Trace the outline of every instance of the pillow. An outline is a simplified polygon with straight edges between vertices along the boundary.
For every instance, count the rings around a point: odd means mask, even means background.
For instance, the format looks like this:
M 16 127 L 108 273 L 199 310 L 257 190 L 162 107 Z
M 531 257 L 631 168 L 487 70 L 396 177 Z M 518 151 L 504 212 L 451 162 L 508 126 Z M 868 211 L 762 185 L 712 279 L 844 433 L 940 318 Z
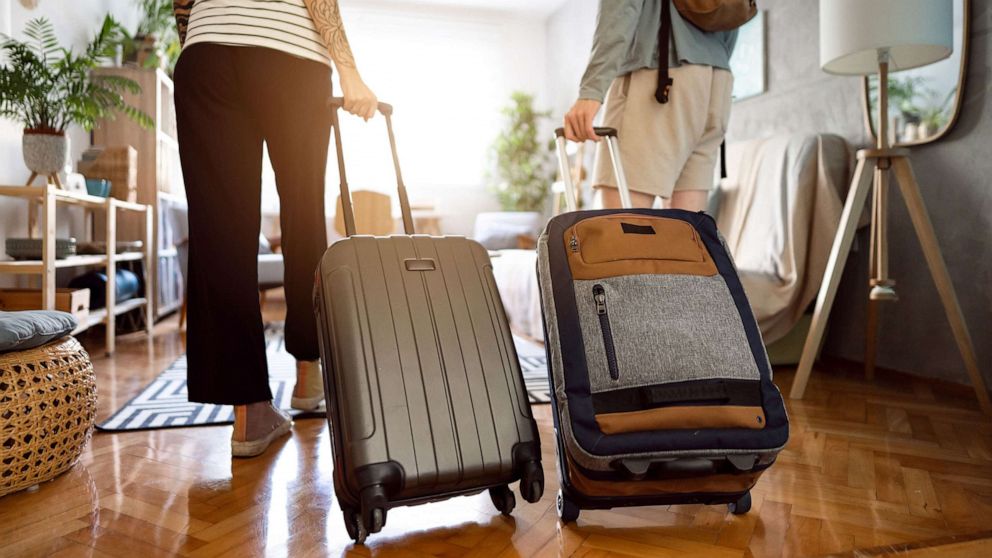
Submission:
M 31 349 L 68 335 L 77 327 L 78 323 L 74 316 L 68 313 L 57 311 L 31 310 L 33 311 L 4 312 L 0 310 L 0 353 Z
M 475 240 L 489 250 L 513 249 L 518 248 L 518 237 L 523 236 L 533 236 L 534 230 L 532 226 L 507 223 L 492 223 L 482 231 L 478 231 Z
M 534 212 L 483 212 L 476 216 L 474 231 L 472 237 L 489 250 L 512 249 L 518 248 L 518 237 L 522 236 L 536 238 L 542 228 L 543 222 L 541 214 Z

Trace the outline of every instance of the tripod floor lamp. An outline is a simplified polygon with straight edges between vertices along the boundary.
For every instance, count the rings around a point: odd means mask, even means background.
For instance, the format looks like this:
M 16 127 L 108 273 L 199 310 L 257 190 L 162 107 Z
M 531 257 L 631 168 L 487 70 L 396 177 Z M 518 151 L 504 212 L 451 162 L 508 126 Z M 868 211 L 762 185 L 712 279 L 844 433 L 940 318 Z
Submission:
M 952 48 L 952 0 L 820 0 L 819 7 L 821 68 L 828 73 L 848 75 L 879 74 L 879 117 L 876 147 L 858 151 L 856 171 L 847 197 L 815 307 L 813 319 L 790 394 L 791 398 L 802 399 L 821 343 L 829 315 L 863 209 L 871 192 L 870 269 L 869 322 L 877 320 L 878 303 L 897 299 L 894 281 L 889 277 L 888 266 L 886 212 L 890 173 L 895 177 L 938 292 L 959 350 L 983 412 L 992 415 L 992 404 L 979 369 L 973 343 L 909 160 L 909 149 L 890 147 L 888 136 L 888 73 L 926 65 L 950 56 Z M 866 370 L 871 374 L 874 367 L 873 323 L 869 323 Z

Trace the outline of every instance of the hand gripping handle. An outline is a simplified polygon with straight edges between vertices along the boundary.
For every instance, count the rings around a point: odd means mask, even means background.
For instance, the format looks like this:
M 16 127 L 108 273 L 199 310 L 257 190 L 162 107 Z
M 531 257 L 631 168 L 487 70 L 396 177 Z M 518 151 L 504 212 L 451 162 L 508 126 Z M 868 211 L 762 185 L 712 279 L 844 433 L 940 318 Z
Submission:
M 594 132 L 598 135 L 606 138 L 607 145 L 615 175 L 623 208 L 632 208 L 630 193 L 623 168 L 618 146 L 618 136 L 616 128 L 602 127 L 594 127 Z M 555 131 L 559 170 L 565 185 L 565 192 L 566 204 L 569 211 L 577 211 L 578 193 L 574 185 L 568 163 L 568 157 L 566 149 L 566 140 L 563 128 L 557 128 Z
M 346 235 L 351 236 L 356 234 L 353 208 L 349 188 L 347 183 L 343 150 L 338 117 L 338 109 L 343 108 L 343 97 L 331 97 L 328 102 L 328 106 L 332 108 L 332 125 L 335 141 L 340 181 L 341 202 Z M 415 233 L 412 214 L 405 185 L 402 178 L 391 120 L 393 109 L 390 104 L 379 102 L 377 109 L 384 115 L 391 150 L 404 229 L 407 236 Z

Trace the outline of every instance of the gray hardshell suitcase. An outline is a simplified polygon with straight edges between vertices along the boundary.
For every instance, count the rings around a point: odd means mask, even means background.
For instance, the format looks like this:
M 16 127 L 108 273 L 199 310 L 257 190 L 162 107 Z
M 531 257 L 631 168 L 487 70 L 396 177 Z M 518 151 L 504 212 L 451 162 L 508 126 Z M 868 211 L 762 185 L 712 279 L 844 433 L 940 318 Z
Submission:
M 337 114 L 341 101 L 334 98 L 334 134 L 341 180 L 341 197 L 347 238 L 337 241 L 325 253 L 316 272 L 314 298 L 327 397 L 327 413 L 335 463 L 334 486 L 349 534 L 358 543 L 382 528 L 388 508 L 429 502 L 488 490 L 497 509 L 508 515 L 516 503 L 508 484 L 521 479 L 520 493 L 527 502 L 537 502 L 544 491 L 538 432 L 531 411 L 507 318 L 493 277 L 488 252 L 479 244 L 467 238 L 414 235 L 410 208 L 400 172 L 391 122 L 391 107 L 381 102 L 379 109 L 386 119 L 406 234 L 383 237 L 356 235 L 344 164 Z

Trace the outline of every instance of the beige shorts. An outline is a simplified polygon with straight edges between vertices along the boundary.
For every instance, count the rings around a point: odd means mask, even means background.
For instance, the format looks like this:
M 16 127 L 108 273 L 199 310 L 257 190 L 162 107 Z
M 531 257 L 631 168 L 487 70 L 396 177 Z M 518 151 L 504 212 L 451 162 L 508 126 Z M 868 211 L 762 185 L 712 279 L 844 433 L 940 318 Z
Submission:
M 618 130 L 621 157 L 629 186 L 632 191 L 669 198 L 674 190 L 710 190 L 713 186 L 719 148 L 725 134 L 730 115 L 733 78 L 731 72 L 704 65 L 685 64 L 670 70 L 674 82 L 668 104 L 658 103 L 654 97 L 657 86 L 658 70 L 643 69 L 615 78 L 607 95 L 603 126 L 612 127 Z M 593 177 L 594 186 L 617 187 L 605 141 L 601 141 L 597 148 Z

